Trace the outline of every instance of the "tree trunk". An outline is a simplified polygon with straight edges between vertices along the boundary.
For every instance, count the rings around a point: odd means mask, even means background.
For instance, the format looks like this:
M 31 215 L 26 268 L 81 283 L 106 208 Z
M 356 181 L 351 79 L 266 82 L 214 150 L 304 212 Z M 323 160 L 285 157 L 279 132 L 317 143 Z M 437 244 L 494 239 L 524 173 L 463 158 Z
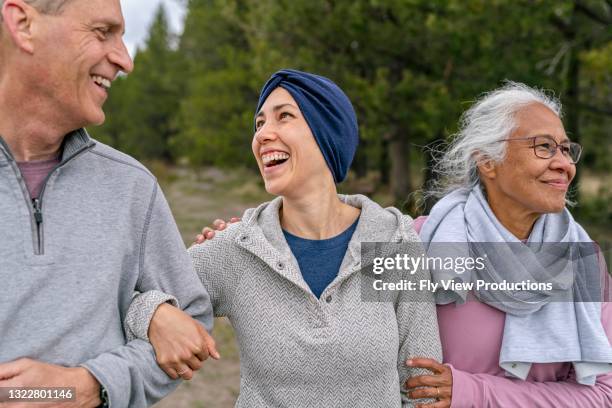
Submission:
M 383 137 L 382 146 L 382 152 L 380 160 L 378 164 L 380 175 L 380 184 L 385 186 L 389 184 L 390 180 L 390 176 L 389 151 L 389 141 L 387 137 Z
M 394 134 L 389 141 L 388 146 L 388 154 L 390 161 L 390 185 L 394 203 L 400 209 L 405 208 L 408 203 L 409 195 L 412 191 L 412 187 L 410 169 L 410 145 L 406 137 L 396 130 Z
M 425 156 L 425 174 L 422 188 L 424 192 L 427 192 L 432 185 L 436 180 L 436 175 L 433 170 L 436 160 L 433 152 L 437 151 L 444 142 L 444 134 L 443 130 L 439 130 L 436 139 L 428 144 L 428 148 L 424 150 Z M 430 213 L 431 209 L 437 200 L 431 197 L 427 197 L 424 201 L 422 207 L 419 209 L 421 213 L 420 215 L 426 215 Z
M 355 174 L 358 179 L 365 177 L 367 175 L 368 165 L 367 143 L 363 140 L 360 140 L 359 144 L 359 148 L 357 150 L 353 163 L 352 168 Z

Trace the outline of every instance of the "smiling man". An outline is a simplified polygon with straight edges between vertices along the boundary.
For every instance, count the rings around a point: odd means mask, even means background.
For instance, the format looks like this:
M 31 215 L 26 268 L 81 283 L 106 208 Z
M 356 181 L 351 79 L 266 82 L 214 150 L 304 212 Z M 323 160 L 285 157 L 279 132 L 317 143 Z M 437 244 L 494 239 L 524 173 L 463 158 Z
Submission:
M 140 340 L 127 342 L 122 323 L 134 291 L 160 290 L 174 295 L 182 308 L 210 329 L 212 324 L 212 312 L 208 295 L 197 279 L 165 199 L 154 177 L 134 159 L 91 139 L 83 127 L 103 123 L 105 116 L 102 109 L 113 80 L 119 72 L 130 73 L 134 67 L 122 40 L 124 23 L 119 0 L 0 0 L 0 389 L 71 387 L 75 389 L 77 406 L 141 407 L 151 405 L 171 391 L 176 384 L 158 367 L 151 345 Z M 18 402 L 10 402 L 10 407 L 22 406 Z

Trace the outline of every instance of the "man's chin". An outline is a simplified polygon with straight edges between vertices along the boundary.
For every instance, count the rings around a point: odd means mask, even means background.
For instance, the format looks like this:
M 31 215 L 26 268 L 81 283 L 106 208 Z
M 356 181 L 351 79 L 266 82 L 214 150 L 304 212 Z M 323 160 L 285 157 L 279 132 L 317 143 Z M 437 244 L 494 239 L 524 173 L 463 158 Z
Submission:
M 102 125 L 105 121 L 106 117 L 104 112 L 101 109 L 98 113 L 88 118 L 87 123 L 84 127 L 91 126 L 98 126 Z

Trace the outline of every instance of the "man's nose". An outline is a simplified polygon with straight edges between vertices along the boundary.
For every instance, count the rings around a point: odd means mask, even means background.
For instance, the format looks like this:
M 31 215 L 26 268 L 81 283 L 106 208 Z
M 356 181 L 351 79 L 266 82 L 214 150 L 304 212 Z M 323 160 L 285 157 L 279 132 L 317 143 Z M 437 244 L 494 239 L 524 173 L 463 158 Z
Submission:
M 133 71 L 134 65 L 133 61 L 131 57 L 123 40 L 121 38 L 116 46 L 109 55 L 109 59 L 114 65 L 118 66 L 120 70 L 127 74 L 131 73 Z

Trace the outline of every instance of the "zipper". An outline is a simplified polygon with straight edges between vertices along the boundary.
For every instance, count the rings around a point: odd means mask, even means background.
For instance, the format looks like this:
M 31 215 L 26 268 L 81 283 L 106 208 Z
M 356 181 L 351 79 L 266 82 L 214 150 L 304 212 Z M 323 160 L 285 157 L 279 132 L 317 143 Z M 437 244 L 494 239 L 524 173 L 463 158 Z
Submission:
M 34 199 L 32 204 L 34 221 L 36 226 L 37 248 L 35 255 L 44 255 L 44 247 L 43 220 L 43 215 L 42 208 L 44 192 L 45 192 L 48 181 L 57 170 L 65 165 L 84 152 L 92 148 L 95 144 L 87 144 L 76 152 L 66 160 L 64 162 L 60 162 L 55 168 L 51 170 L 45 179 L 41 188 L 38 198 Z
M 51 177 L 57 170 L 65 165 L 84 152 L 94 147 L 95 143 L 89 143 L 84 146 L 71 155 L 68 159 L 60 163 L 53 169 L 49 172 L 44 181 L 38 198 L 32 200 L 20 170 L 4 141 L 0 137 L 0 143 L 6 152 L 14 171 L 18 177 L 18 181 L 20 185 L 29 210 L 31 214 L 34 252 L 34 255 L 44 255 L 43 212 L 42 210 L 43 198 L 47 183 Z
M 36 224 L 37 244 L 38 247 L 36 253 L 42 255 L 43 253 L 42 230 L 43 215 L 41 209 L 40 204 L 40 200 L 41 199 L 37 198 L 33 200 L 33 207 L 34 213 L 33 211 L 34 219 Z

